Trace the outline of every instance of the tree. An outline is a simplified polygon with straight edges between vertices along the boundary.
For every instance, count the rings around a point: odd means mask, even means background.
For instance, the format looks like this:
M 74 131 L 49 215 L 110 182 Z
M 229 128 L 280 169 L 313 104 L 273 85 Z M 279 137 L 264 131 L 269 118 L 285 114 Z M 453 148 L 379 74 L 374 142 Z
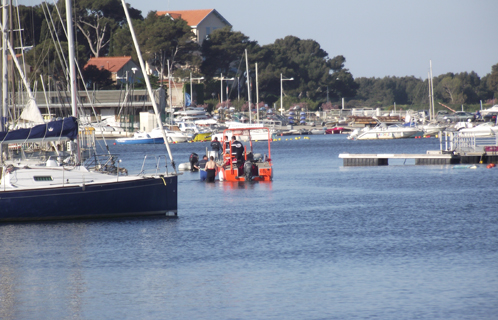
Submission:
M 58 81 L 68 81 L 67 69 L 64 58 L 68 56 L 68 46 L 67 42 L 61 42 L 60 46 L 56 46 L 52 40 L 53 39 L 46 39 L 36 46 L 26 54 L 26 62 L 32 67 L 32 71 L 29 75 L 31 80 L 38 80 L 40 74 L 45 77 L 49 76 Z M 78 59 L 78 64 L 83 65 L 87 62 L 84 58 L 84 54 L 85 47 L 81 45 L 75 47 L 77 57 L 83 57 L 83 59 Z
M 494 98 L 498 98 L 498 64 L 496 64 L 492 66 L 492 70 L 487 81 L 488 87 L 490 91 L 494 93 Z
M 289 81 L 286 85 L 288 94 L 302 99 L 307 98 L 313 100 L 317 100 L 326 101 L 327 88 L 329 92 L 329 97 L 335 98 L 342 97 L 354 96 L 357 86 L 352 76 L 347 69 L 344 69 L 345 58 L 340 56 L 330 59 L 326 53 L 315 40 L 302 40 L 293 36 L 288 36 L 283 39 L 276 40 L 274 44 L 262 47 L 262 50 L 269 50 L 262 55 L 267 58 L 261 63 L 262 67 L 260 79 L 260 86 L 265 93 L 274 95 L 280 94 L 280 73 L 287 77 L 293 77 L 295 81 Z M 275 101 L 266 101 L 271 103 Z
M 117 30 L 113 33 L 109 47 L 109 56 L 133 56 L 135 60 L 136 56 L 133 41 L 128 24 L 122 26 Z M 134 25 L 141 20 L 134 20 Z
M 45 22 L 44 24 L 44 16 L 42 7 L 39 5 L 32 7 L 22 5 L 17 6 L 18 15 L 13 15 L 13 25 L 16 30 L 19 26 L 22 31 L 23 46 L 35 46 L 40 43 L 42 34 L 46 34 L 47 30 L 46 29 L 47 27 Z M 13 33 L 16 37 L 15 43 L 14 47 L 20 47 L 19 37 L 17 36 L 18 32 Z M 48 8 L 53 8 L 53 6 L 47 4 Z
M 441 80 L 437 87 L 437 91 L 442 99 L 447 102 L 452 103 L 458 104 L 463 103 L 462 84 L 461 80 L 455 77 L 453 73 L 449 73 L 445 75 L 439 77 L 443 79 Z
M 167 60 L 169 59 L 171 64 L 175 64 L 184 66 L 189 65 L 198 66 L 200 63 L 200 57 L 194 53 L 199 49 L 198 44 L 194 41 L 195 35 L 190 27 L 184 19 L 174 19 L 168 16 L 158 16 L 156 11 L 151 11 L 143 22 L 138 23 L 136 27 L 139 42 L 144 58 L 148 61 L 151 66 L 160 67 L 160 73 L 164 74 Z
M 248 40 L 250 39 L 242 33 L 232 31 L 232 26 L 226 26 L 226 27 L 219 29 L 213 31 L 203 42 L 201 51 L 204 59 L 201 65 L 201 70 L 206 76 L 211 77 L 217 76 L 221 73 L 231 77 L 235 75 L 237 68 L 232 68 L 234 63 L 240 61 L 244 53 L 245 49 L 249 50 L 253 47 L 257 46 L 257 42 Z
M 168 16 L 158 16 L 156 11 L 151 11 L 144 20 L 134 20 L 133 23 L 143 58 L 147 61 L 151 67 L 159 69 L 158 74 L 167 74 L 166 67 L 167 60 L 170 61 L 171 67 L 175 66 L 199 66 L 201 58 L 197 53 L 199 48 L 198 44 L 194 41 L 195 35 L 190 27 L 184 19 L 173 19 Z M 110 54 L 115 56 L 130 55 L 135 61 L 137 58 L 135 50 L 128 25 L 124 25 L 113 34 L 111 45 Z
M 122 6 L 120 0 L 80 0 L 76 2 L 74 7 L 76 19 L 74 21 L 76 26 L 80 33 L 85 39 L 89 49 L 95 58 L 107 53 L 112 34 L 123 24 L 126 22 L 126 17 Z M 135 9 L 128 6 L 129 15 L 133 19 L 142 19 L 141 11 Z

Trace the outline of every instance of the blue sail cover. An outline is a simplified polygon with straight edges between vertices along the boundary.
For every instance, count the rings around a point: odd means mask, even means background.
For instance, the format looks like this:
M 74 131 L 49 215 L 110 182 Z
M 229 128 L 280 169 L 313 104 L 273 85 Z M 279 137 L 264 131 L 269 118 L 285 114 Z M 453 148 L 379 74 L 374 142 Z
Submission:
M 51 121 L 45 124 L 37 125 L 31 128 L 26 128 L 14 130 L 6 132 L 0 132 L 0 143 L 21 143 L 34 142 L 47 141 L 70 140 L 77 138 L 78 132 L 78 128 L 77 119 L 74 117 L 69 117 L 62 120 Z

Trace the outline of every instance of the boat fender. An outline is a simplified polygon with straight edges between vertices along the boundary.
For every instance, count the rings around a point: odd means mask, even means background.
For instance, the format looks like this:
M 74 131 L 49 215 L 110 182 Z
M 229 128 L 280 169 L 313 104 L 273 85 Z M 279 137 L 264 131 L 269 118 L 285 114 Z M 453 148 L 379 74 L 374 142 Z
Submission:
M 245 181 L 251 181 L 253 176 L 253 172 L 252 167 L 253 165 L 251 161 L 246 161 L 244 164 L 244 171 Z

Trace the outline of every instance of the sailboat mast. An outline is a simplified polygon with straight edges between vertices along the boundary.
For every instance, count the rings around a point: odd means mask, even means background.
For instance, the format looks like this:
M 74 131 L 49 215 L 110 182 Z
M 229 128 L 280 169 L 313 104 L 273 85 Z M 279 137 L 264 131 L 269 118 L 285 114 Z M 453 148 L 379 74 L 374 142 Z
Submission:
M 2 110 L 0 127 L 0 131 L 6 131 L 6 127 L 8 111 L 8 71 L 7 46 L 7 27 L 8 11 L 7 13 L 8 0 L 3 0 L 2 3 L 2 49 L 2 92 Z
M 259 123 L 259 97 L 258 80 L 258 65 L 259 64 L 255 63 L 255 67 L 256 81 L 256 101 L 257 119 L 257 123 Z
M 168 58 L 167 62 L 168 74 L 168 82 L 169 94 L 168 92 L 169 102 L 170 119 L 170 123 L 172 126 L 173 122 L 173 116 L 174 114 L 172 104 L 172 90 L 171 81 L 171 77 L 170 70 L 171 72 L 170 66 L 170 62 Z
M 431 87 L 431 83 L 430 72 L 428 72 L 428 89 L 429 95 L 428 93 L 429 103 L 429 111 L 430 121 L 434 120 L 433 119 L 433 113 L 432 108 L 433 110 L 431 95 L 432 97 Z
M 248 97 L 249 115 L 249 123 L 252 123 L 251 118 L 251 101 L 250 82 L 250 75 L 248 61 L 247 49 L 245 49 L 246 66 L 247 76 L 247 81 Z
M 123 7 L 127 20 L 130 30 L 139 62 L 144 78 L 146 85 L 152 104 L 156 117 L 157 122 L 163 137 L 164 141 L 170 160 L 176 173 L 176 168 L 166 135 L 164 130 L 155 99 L 153 95 L 149 79 L 146 72 L 145 66 L 138 43 L 134 30 L 132 23 L 125 0 L 122 0 Z
M 68 50 L 69 68 L 70 74 L 69 74 L 71 101 L 72 115 L 76 118 L 78 118 L 76 98 L 76 82 L 75 59 L 74 36 L 72 16 L 72 4 L 71 0 L 65 0 L 66 8 L 66 20 L 67 28 Z M 75 163 L 79 165 L 81 160 L 79 137 L 79 135 L 76 141 Z
M 431 101 L 432 105 L 433 119 L 435 116 L 435 112 L 434 97 L 433 80 L 432 66 L 432 62 L 430 59 L 430 70 L 431 88 Z
M 72 110 L 72 115 L 77 118 L 76 88 L 76 81 L 75 60 L 74 33 L 72 19 L 72 5 L 71 0 L 66 0 L 66 13 L 67 27 L 68 49 L 69 53 L 68 54 L 69 61 L 70 81 L 71 106 Z

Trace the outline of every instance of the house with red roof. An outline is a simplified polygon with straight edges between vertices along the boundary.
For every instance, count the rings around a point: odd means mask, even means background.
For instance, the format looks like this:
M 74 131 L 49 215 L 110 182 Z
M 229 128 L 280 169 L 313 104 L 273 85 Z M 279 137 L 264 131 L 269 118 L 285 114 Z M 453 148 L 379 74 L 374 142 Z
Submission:
M 181 19 L 185 20 L 192 29 L 196 36 L 196 40 L 201 46 L 204 39 L 212 32 L 217 29 L 222 28 L 226 26 L 232 26 L 217 10 L 213 9 L 204 9 L 202 10 L 189 10 L 167 11 L 157 11 L 157 15 L 164 15 L 169 16 L 173 19 Z
M 142 71 L 132 59 L 131 56 L 123 56 L 121 57 L 100 57 L 96 58 L 94 57 L 89 60 L 85 66 L 85 68 L 90 65 L 94 65 L 99 69 L 104 69 L 110 71 L 112 74 L 112 80 L 117 83 L 117 80 L 120 80 L 134 83 L 138 81 L 144 77 Z

